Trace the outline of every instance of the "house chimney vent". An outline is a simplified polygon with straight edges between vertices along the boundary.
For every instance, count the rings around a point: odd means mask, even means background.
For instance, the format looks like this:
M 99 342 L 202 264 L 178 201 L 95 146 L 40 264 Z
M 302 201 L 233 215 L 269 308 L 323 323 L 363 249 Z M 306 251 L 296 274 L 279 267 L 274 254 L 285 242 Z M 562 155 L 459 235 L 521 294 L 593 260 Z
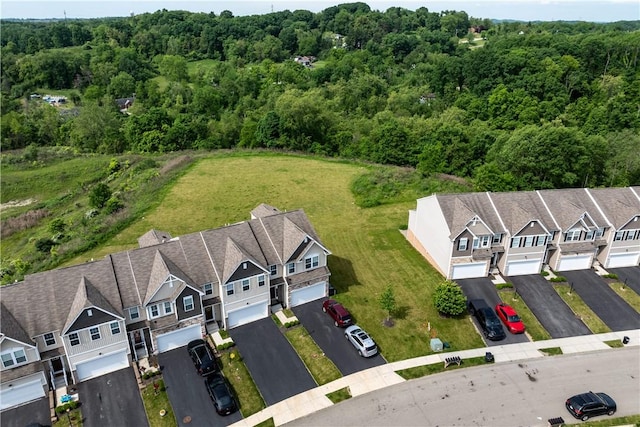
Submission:
M 90 318 L 92 315 L 92 310 L 90 309 L 88 311 L 87 309 L 87 314 Z

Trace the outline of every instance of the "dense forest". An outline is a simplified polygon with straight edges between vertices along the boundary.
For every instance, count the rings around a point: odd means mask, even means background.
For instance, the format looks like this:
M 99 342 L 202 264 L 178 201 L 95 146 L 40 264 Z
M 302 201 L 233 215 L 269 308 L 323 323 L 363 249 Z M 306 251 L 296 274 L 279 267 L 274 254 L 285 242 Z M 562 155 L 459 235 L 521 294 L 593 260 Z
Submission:
M 69 146 L 79 153 L 161 153 L 228 148 L 261 148 L 301 152 L 412 167 L 424 174 L 445 173 L 470 180 L 476 190 L 503 190 L 640 184 L 640 21 L 600 24 L 581 22 L 498 22 L 470 17 L 463 11 L 432 12 L 423 7 L 414 11 L 393 7 L 381 13 L 360 2 L 334 6 L 317 13 L 301 10 L 237 17 L 226 10 L 218 15 L 165 10 L 123 18 L 52 21 L 2 21 L 1 146 L 3 151 L 50 146 Z M 49 94 L 66 96 L 65 103 L 54 107 L 40 97 Z M 133 104 L 123 110 L 123 98 Z

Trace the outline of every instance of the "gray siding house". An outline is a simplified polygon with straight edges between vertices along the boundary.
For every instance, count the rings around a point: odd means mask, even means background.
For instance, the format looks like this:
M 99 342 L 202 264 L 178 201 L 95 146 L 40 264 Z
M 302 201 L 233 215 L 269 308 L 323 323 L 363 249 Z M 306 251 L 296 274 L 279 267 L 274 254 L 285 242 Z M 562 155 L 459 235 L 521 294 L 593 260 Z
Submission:
M 270 306 L 276 304 L 292 307 L 324 297 L 328 294 L 330 272 L 327 267 L 327 257 L 332 253 L 323 245 L 303 210 L 283 212 L 264 203 L 252 211 L 250 220 L 215 229 L 174 237 L 165 231 L 151 230 L 138 240 L 139 248 L 111 254 L 100 260 L 25 276 L 25 281 L 0 288 L 1 313 L 0 334 L 0 386 L 0 401 L 4 410 L 44 396 L 48 390 L 88 379 L 129 366 L 132 361 L 182 346 L 203 336 L 207 322 L 215 322 L 222 328 L 233 328 L 268 316 Z
M 609 268 L 640 265 L 640 187 L 621 188 L 541 190 L 537 191 L 489 193 L 438 194 L 418 199 L 416 209 L 410 211 L 407 237 L 413 246 L 437 269 L 448 279 L 484 277 L 494 273 L 508 276 L 540 273 L 545 265 L 556 271 L 588 269 L 596 265 Z

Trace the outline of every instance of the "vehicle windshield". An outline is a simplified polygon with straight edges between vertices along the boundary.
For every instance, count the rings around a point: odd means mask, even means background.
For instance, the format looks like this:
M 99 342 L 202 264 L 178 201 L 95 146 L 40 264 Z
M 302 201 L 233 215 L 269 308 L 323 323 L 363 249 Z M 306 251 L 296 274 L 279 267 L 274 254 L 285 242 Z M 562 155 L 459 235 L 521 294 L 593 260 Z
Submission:
M 509 317 L 508 315 L 508 320 L 511 322 L 520 322 L 520 319 L 518 315 L 510 315 Z

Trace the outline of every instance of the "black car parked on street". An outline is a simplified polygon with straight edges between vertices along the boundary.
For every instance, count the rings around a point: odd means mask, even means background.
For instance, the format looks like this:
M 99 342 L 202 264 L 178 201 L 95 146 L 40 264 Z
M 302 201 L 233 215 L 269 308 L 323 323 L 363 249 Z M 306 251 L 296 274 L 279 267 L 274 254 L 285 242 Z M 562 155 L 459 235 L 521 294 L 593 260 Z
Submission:
M 569 412 L 576 418 L 585 421 L 594 416 L 606 414 L 612 416 L 616 411 L 617 407 L 615 401 L 607 394 L 600 392 L 596 393 L 589 391 L 589 392 L 580 394 L 573 396 L 566 400 L 565 405 Z
M 498 341 L 506 338 L 506 335 L 499 319 L 495 313 L 483 299 L 475 299 L 468 301 L 468 310 L 471 315 L 475 316 L 482 330 L 485 337 L 493 341 Z

